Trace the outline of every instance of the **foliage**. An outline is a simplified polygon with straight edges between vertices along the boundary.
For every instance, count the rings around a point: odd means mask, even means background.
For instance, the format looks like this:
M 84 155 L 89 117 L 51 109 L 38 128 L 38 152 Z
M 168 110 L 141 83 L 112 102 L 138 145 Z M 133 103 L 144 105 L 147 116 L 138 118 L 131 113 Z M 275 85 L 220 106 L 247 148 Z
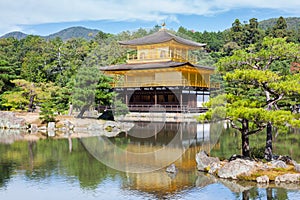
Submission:
M 248 136 L 255 134 L 263 130 L 266 126 L 271 124 L 276 127 L 280 128 L 288 126 L 294 126 L 299 127 L 300 123 L 298 114 L 291 113 L 291 110 L 284 110 L 286 107 L 279 108 L 279 103 L 283 97 L 288 97 L 292 95 L 299 94 L 300 90 L 300 80 L 298 75 L 290 75 L 284 70 L 278 70 L 282 66 L 275 65 L 277 70 L 275 71 L 274 63 L 287 62 L 291 63 L 291 60 L 298 60 L 299 50 L 299 45 L 292 43 L 287 43 L 285 39 L 281 38 L 270 38 L 266 37 L 261 44 L 257 43 L 247 48 L 234 51 L 232 56 L 221 58 L 217 64 L 218 70 L 223 76 L 223 78 L 226 82 L 226 86 L 225 90 L 228 94 L 223 94 L 213 98 L 206 104 L 210 109 L 206 114 L 199 117 L 199 120 L 206 120 L 211 119 L 215 120 L 226 119 L 230 121 L 232 126 L 241 132 L 242 138 L 243 156 L 249 156 L 249 141 Z
M 54 122 L 55 122 L 55 118 L 57 114 L 56 114 L 54 109 L 55 107 L 55 105 L 53 101 L 47 101 L 43 103 L 41 107 L 40 118 L 41 119 L 43 123 Z
M 129 113 L 129 109 L 126 104 L 123 103 L 120 99 L 116 99 L 113 104 L 114 111 L 113 115 L 114 113 L 114 116 L 118 116 L 125 115 Z
M 298 30 L 300 27 L 300 18 L 298 17 L 289 17 L 285 18 L 285 19 L 287 26 L 287 28 L 290 30 Z M 266 30 L 271 27 L 274 27 L 278 19 L 279 18 L 273 18 L 265 20 L 259 22 L 259 28 L 263 30 Z
M 81 70 L 89 67 L 96 68 L 117 64 L 125 63 L 127 53 L 132 53 L 119 45 L 117 41 L 135 39 L 158 31 L 161 27 L 157 25 L 149 30 L 141 28 L 134 32 L 124 31 L 118 34 L 111 34 L 100 31 L 77 27 L 69 28 L 48 37 L 29 35 L 18 39 L 10 38 L 0 38 L 0 109 L 13 109 L 32 110 L 36 106 L 40 106 L 47 116 L 47 109 L 50 113 L 65 113 L 72 102 L 79 108 L 83 106 L 84 99 L 77 101 L 84 92 L 81 88 L 87 85 L 88 80 L 80 77 Z M 267 58 L 271 59 L 270 69 L 276 74 L 280 72 L 285 74 L 286 78 L 279 78 L 280 82 L 274 81 L 267 86 L 281 93 L 288 85 L 295 86 L 296 81 L 288 78 L 290 62 L 299 62 L 290 58 L 299 55 L 299 50 L 297 45 L 300 41 L 300 31 L 290 24 L 299 19 L 281 18 L 271 23 L 268 30 L 260 28 L 261 23 L 255 17 L 244 23 L 237 19 L 233 22 L 231 29 L 215 32 L 189 30 L 183 27 L 172 33 L 200 43 L 207 43 L 205 51 L 196 51 L 192 53 L 198 58 L 200 65 L 212 66 L 220 60 L 218 67 L 221 72 L 232 71 L 237 68 L 251 70 L 250 62 L 254 63 L 260 69 L 268 63 Z M 97 104 L 110 106 L 114 95 L 110 87 L 111 79 L 97 72 L 99 80 L 92 78 L 95 84 L 90 92 L 94 102 L 90 101 L 88 105 L 93 106 Z M 235 81 L 238 87 L 226 83 L 221 86 L 230 91 L 236 95 L 247 89 L 252 99 L 261 103 L 264 91 L 257 86 L 264 84 L 258 80 L 258 85 L 253 84 L 249 87 Z M 277 105 L 286 110 L 291 106 L 296 106 L 299 98 L 295 89 L 291 88 Z M 262 39 L 264 35 L 279 37 L 286 36 L 286 39 L 272 40 L 268 38 Z M 54 87 L 56 91 L 51 94 L 44 94 L 50 87 Z M 272 35 L 272 31 L 279 32 L 284 30 L 284 34 Z M 219 81 L 220 77 L 215 76 L 211 78 Z M 273 57 L 282 51 L 279 57 Z M 21 84 L 19 80 L 27 81 Z M 226 69 L 221 69 L 226 65 Z
M 99 75 L 99 71 L 100 70 L 95 67 L 91 66 L 91 67 L 86 66 L 82 66 L 78 71 L 77 75 L 75 79 L 73 92 L 72 95 L 72 102 L 74 106 L 74 108 L 78 108 L 80 111 L 79 115 L 76 117 L 83 117 L 84 112 L 87 110 L 94 104 L 95 100 L 95 96 L 96 88 L 98 83 Z

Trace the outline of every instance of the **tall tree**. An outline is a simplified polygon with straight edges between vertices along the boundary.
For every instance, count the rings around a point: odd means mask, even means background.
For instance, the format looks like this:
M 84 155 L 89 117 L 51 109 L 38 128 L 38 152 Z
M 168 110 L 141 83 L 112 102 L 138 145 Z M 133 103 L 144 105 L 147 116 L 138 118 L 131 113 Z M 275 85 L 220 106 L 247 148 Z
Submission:
M 271 36 L 278 38 L 283 38 L 287 36 L 288 35 L 287 26 L 286 20 L 281 16 L 282 17 L 279 17 L 275 25 L 272 30 L 271 34 L 272 34 Z
M 227 103 L 223 111 L 223 116 L 232 122 L 232 126 L 238 129 L 242 133 L 243 149 L 243 155 L 248 156 L 249 154 L 247 138 L 252 133 L 256 133 L 267 127 L 266 147 L 265 154 L 267 159 L 272 159 L 272 125 L 281 126 L 279 125 L 298 123 L 297 116 L 289 111 L 284 111 L 285 107 L 280 108 L 278 104 L 285 96 L 287 99 L 290 94 L 299 94 L 300 90 L 300 76 L 292 76 L 288 75 L 282 71 L 273 72 L 275 63 L 279 64 L 285 61 L 292 61 L 298 58 L 300 49 L 298 44 L 288 43 L 284 39 L 280 38 L 275 39 L 269 38 L 265 38 L 262 44 L 257 44 L 257 47 L 253 47 L 236 51 L 232 56 L 221 59 L 218 64 L 218 69 L 224 77 L 227 82 L 227 94 L 223 99 L 223 104 Z M 212 109 L 208 115 L 216 115 L 217 109 Z
M 6 61 L 4 60 L 0 60 L 0 95 L 3 91 L 4 92 L 13 88 L 14 85 L 11 83 L 11 79 L 12 80 L 19 78 L 17 70 L 18 70 L 18 67 L 10 64 Z
M 79 69 L 75 79 L 73 91 L 72 96 L 72 101 L 74 108 L 78 108 L 80 112 L 77 116 L 78 118 L 82 118 L 86 110 L 87 111 L 95 102 L 95 96 L 96 88 L 99 78 L 99 71 L 100 70 L 95 67 L 91 66 L 83 66 L 79 68 Z

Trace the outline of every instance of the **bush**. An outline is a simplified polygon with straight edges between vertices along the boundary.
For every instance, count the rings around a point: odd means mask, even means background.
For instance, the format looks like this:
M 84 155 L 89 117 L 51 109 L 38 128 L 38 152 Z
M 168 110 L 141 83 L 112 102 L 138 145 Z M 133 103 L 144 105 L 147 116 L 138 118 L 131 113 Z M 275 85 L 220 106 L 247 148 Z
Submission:
M 265 147 L 252 147 L 250 150 L 250 157 L 256 159 L 264 159 L 264 155 Z

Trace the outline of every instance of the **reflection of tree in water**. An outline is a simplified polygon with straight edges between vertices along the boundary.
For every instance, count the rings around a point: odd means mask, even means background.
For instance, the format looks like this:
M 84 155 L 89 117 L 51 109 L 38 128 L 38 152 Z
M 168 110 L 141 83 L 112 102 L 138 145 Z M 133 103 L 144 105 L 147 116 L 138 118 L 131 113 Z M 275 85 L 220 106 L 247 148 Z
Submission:
M 288 190 L 284 188 L 275 188 L 269 187 L 265 189 L 265 193 L 264 195 L 263 190 L 258 191 L 260 190 L 257 188 L 253 188 L 249 190 L 246 190 L 242 192 L 242 199 L 244 200 L 257 199 L 276 200 L 284 200 L 288 199 Z
M 22 170 L 28 179 L 33 180 L 41 180 L 53 176 L 53 174 L 58 174 L 63 177 L 75 177 L 79 180 L 80 187 L 87 189 L 95 189 L 102 181 L 108 177 L 114 177 L 118 172 L 107 167 L 92 157 L 84 148 L 81 144 L 78 139 L 72 139 L 72 153 L 69 152 L 69 141 L 65 139 L 58 140 L 50 139 L 40 140 L 35 142 L 19 141 L 9 145 L 0 144 L 0 153 L 1 157 L 0 164 L 0 187 L 3 187 L 9 181 L 11 174 L 15 174 L 15 170 Z
M 5 187 L 5 186 L 11 177 L 11 176 L 14 172 L 14 167 L 13 163 L 0 163 L 0 188 Z

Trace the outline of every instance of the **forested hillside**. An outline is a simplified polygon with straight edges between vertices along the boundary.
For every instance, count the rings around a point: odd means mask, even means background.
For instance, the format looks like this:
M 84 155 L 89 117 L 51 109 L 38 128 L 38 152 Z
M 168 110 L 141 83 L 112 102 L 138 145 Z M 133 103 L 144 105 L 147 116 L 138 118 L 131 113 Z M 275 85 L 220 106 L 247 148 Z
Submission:
M 83 38 L 89 40 L 90 40 L 100 31 L 95 29 L 90 29 L 82 27 L 71 27 L 69 28 L 68 28 L 58 32 L 45 37 L 47 39 L 52 39 L 58 37 L 65 41 L 71 38 Z
M 79 28 L 70 28 L 48 38 L 30 35 L 19 40 L 12 37 L 0 39 L 0 110 L 21 110 L 32 111 L 38 107 L 41 109 L 44 119 L 48 121 L 53 120 L 53 116 L 58 113 L 67 113 L 71 105 L 79 110 L 86 109 L 90 106 L 103 105 L 110 105 L 112 98 L 114 94 L 110 92 L 110 78 L 105 76 L 98 71 L 99 67 L 123 63 L 125 63 L 127 53 L 131 53 L 130 50 L 122 48 L 117 41 L 133 39 L 141 37 L 159 30 L 160 26 L 156 26 L 150 30 L 140 29 L 135 32 L 125 31 L 115 35 L 100 31 L 81 28 L 82 32 L 81 36 L 74 32 Z M 241 23 L 237 18 L 232 24 L 231 28 L 222 32 L 196 32 L 188 30 L 181 26 L 174 34 L 199 42 L 207 44 L 205 51 L 195 51 L 192 53 L 198 57 L 199 64 L 213 66 L 222 58 L 233 55 L 234 52 L 241 49 L 251 49 L 254 44 L 261 44 L 265 37 L 278 38 L 286 38 L 286 43 L 294 43 L 299 46 L 300 38 L 299 30 L 288 30 L 286 20 L 280 16 L 274 25 L 267 30 L 260 29 L 257 19 L 253 18 L 246 23 Z M 300 62 L 298 60 L 285 61 L 284 66 L 288 71 L 291 62 Z M 86 97 L 88 93 L 93 98 L 89 99 L 83 99 L 79 97 L 84 93 Z M 93 88 L 89 90 L 83 88 L 92 81 Z M 85 102 L 92 99 L 87 105 Z
M 287 17 L 289 18 L 285 18 L 287 25 L 287 29 L 290 30 L 299 30 L 300 28 L 300 17 Z M 264 20 L 259 22 L 259 28 L 264 29 L 262 30 L 267 30 L 268 28 L 272 28 L 276 23 L 278 19 L 276 18 L 271 18 L 273 19 Z
M 48 39 L 53 39 L 57 37 L 60 38 L 64 41 L 74 38 L 82 38 L 88 40 L 90 40 L 96 36 L 99 31 L 99 30 L 94 29 L 90 29 L 83 27 L 71 27 L 62 30 L 56 33 L 51 34 L 47 36 L 40 36 L 41 38 Z M 8 38 L 12 37 L 19 40 L 24 38 L 28 36 L 27 34 L 21 32 L 15 31 L 17 32 L 11 32 L 4 35 L 0 37 L 1 38 Z
M 0 37 L 1 38 L 8 38 L 12 37 L 19 40 L 24 38 L 28 36 L 27 34 L 17 31 L 13 31 L 15 32 L 11 32 L 4 35 Z

